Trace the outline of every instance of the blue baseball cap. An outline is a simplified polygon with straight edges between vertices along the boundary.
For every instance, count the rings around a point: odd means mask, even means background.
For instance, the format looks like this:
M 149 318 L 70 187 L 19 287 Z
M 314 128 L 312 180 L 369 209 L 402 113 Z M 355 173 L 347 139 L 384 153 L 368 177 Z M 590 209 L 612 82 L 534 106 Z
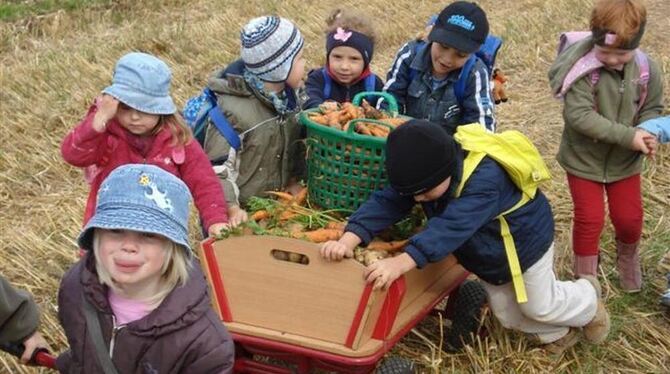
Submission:
M 79 247 L 91 251 L 94 228 L 111 229 L 120 229 L 157 234 L 167 238 L 173 242 L 182 246 L 191 254 L 191 250 L 188 239 L 189 204 L 191 200 L 191 195 L 188 188 L 183 181 L 172 174 L 156 166 L 143 164 L 128 164 L 116 168 L 103 182 L 98 192 L 96 210 L 94 215 L 85 226 L 78 238 Z
M 450 4 L 441 11 L 431 31 L 428 36 L 429 41 L 438 43 L 449 46 L 465 53 L 471 54 L 477 51 L 485 41 L 489 31 L 489 24 L 484 10 L 475 3 L 464 1 L 458 1 Z
M 117 99 L 128 106 L 142 112 L 157 115 L 167 115 L 176 113 L 176 107 L 169 93 L 172 74 L 166 63 L 154 56 L 145 53 L 133 52 L 127 54 L 120 58 L 115 67 L 111 86 L 105 88 L 103 92 Z

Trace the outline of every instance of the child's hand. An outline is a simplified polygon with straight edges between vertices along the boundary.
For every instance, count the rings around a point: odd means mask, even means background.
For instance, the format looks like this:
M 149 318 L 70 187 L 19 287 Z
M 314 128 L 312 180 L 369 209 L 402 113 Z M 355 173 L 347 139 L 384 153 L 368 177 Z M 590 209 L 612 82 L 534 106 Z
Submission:
M 106 126 L 107 122 L 113 118 L 116 114 L 118 109 L 119 101 L 113 97 L 106 94 L 104 94 L 96 98 L 97 111 L 94 117 L 93 124 L 94 130 L 101 133 L 105 131 Z
M 208 230 L 208 235 L 211 237 L 215 236 L 220 234 L 222 230 L 228 230 L 231 226 L 227 223 L 217 223 L 210 225 L 210 226 Z
M 353 257 L 353 249 L 348 247 L 347 245 L 338 241 L 327 241 L 321 246 L 320 251 L 321 256 L 327 260 L 332 261 L 341 261 L 344 257 L 349 258 Z
M 48 344 L 39 332 L 35 332 L 27 338 L 23 343 L 24 347 L 24 351 L 20 359 L 23 364 L 28 364 L 35 350 L 41 348 L 52 350 Z
M 416 262 L 406 253 L 393 257 L 380 260 L 371 264 L 366 268 L 364 276 L 369 284 L 374 282 L 373 290 L 386 289 L 399 277 L 408 271 L 416 267 Z
M 633 140 L 631 144 L 631 150 L 642 152 L 644 155 L 649 154 L 650 150 L 648 146 L 647 146 L 645 142 L 645 138 L 652 135 L 645 131 L 640 129 L 636 129 Z
M 355 234 L 351 232 L 345 232 L 338 241 L 326 241 L 320 248 L 320 253 L 323 258 L 329 261 L 339 261 L 346 257 L 346 258 L 350 258 L 354 256 L 353 249 L 361 243 L 361 239 Z
M 248 220 L 248 213 L 238 205 L 230 205 L 228 209 L 228 214 L 229 220 L 228 224 L 231 229 L 238 226 L 242 223 Z
M 656 153 L 658 146 L 658 138 L 652 134 L 648 132 L 649 136 L 645 136 L 644 139 L 645 145 L 649 148 L 650 152 L 649 151 L 648 157 L 652 158 L 653 159 Z

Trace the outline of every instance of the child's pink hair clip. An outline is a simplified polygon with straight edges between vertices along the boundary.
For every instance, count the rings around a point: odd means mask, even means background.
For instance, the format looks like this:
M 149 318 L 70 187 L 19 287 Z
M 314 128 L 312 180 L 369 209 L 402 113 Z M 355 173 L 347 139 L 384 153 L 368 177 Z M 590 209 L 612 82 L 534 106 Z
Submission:
M 346 42 L 352 35 L 352 31 L 346 32 L 343 28 L 339 27 L 338 27 L 334 36 L 332 37 L 336 40 L 339 40 L 343 42 Z
M 604 40 L 605 45 L 613 45 L 616 43 L 617 35 L 613 33 L 607 33 L 605 36 L 605 42 Z

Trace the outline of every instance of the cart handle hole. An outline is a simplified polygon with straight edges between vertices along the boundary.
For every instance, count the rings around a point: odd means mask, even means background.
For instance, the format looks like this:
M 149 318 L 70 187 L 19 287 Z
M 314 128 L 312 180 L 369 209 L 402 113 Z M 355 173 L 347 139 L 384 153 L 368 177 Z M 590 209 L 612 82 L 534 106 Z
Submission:
M 281 261 L 289 262 L 304 265 L 308 265 L 310 261 L 308 256 L 306 255 L 294 252 L 277 249 L 272 249 L 270 253 L 274 259 Z

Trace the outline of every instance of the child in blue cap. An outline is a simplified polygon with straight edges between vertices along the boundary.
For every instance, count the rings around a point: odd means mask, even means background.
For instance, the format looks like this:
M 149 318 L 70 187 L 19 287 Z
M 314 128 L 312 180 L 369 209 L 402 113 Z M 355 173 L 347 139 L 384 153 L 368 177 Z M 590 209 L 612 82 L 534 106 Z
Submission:
M 84 216 L 84 225 L 94 215 L 96 197 L 102 181 L 118 166 L 131 163 L 145 163 L 158 166 L 182 179 L 191 190 L 205 230 L 211 235 L 218 234 L 228 223 L 227 207 L 221 187 L 207 157 L 198 142 L 194 141 L 190 130 L 177 112 L 170 94 L 171 71 L 165 62 L 149 54 L 134 52 L 122 56 L 116 65 L 111 85 L 103 90 L 102 94 L 89 109 L 85 117 L 65 138 L 61 147 L 61 152 L 66 162 L 84 168 L 91 187 Z
M 484 63 L 477 58 L 466 80 L 462 92 L 455 90 L 464 66 L 473 53 L 477 52 L 488 36 L 489 26 L 485 12 L 476 3 L 464 1 L 456 1 L 444 8 L 435 20 L 427 37 L 427 43 L 422 40 L 414 40 L 405 44 L 398 52 L 388 73 L 384 90 L 395 97 L 403 114 L 420 119 L 425 119 L 443 126 L 451 135 L 455 132 L 457 126 L 472 123 L 480 123 L 490 131 L 495 131 L 494 102 L 491 97 L 490 76 Z
M 95 212 L 79 236 L 78 245 L 86 251 L 86 255 L 63 276 L 58 295 L 58 315 L 71 348 L 57 358 L 57 367 L 61 373 L 231 373 L 234 356 L 234 345 L 229 334 L 212 308 L 203 272 L 194 260 L 188 240 L 189 204 L 191 197 L 187 185 L 177 177 L 153 165 L 128 164 L 115 169 L 101 184 Z

